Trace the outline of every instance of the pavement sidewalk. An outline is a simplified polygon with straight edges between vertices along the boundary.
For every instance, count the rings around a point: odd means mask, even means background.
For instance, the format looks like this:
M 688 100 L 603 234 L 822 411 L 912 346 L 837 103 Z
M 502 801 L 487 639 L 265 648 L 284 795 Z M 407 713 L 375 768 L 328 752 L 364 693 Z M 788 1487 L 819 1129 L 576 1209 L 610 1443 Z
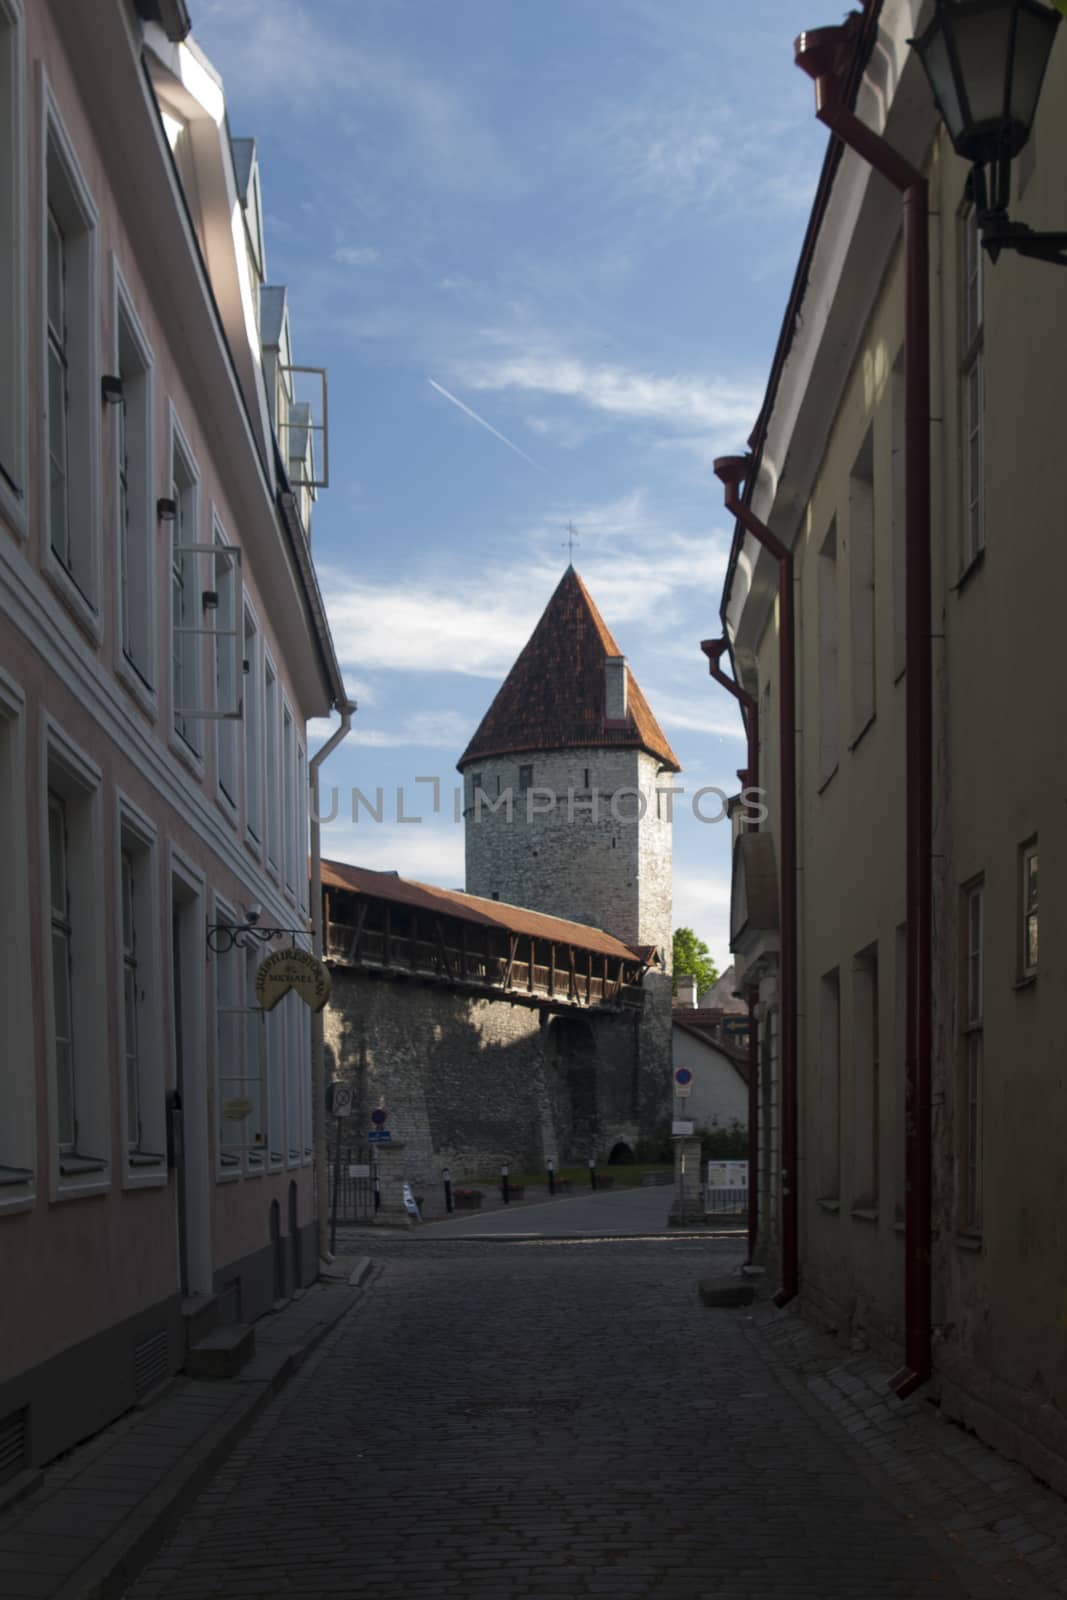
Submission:
M 803 1316 L 795 1303 L 781 1311 L 761 1299 L 744 1319 L 746 1331 L 785 1386 L 813 1412 L 820 1412 L 887 1474 L 911 1509 L 904 1513 L 937 1527 L 984 1571 L 997 1591 L 1031 1592 L 1028 1585 L 1038 1582 L 1042 1596 L 1067 1596 L 1067 1504 L 1029 1472 L 942 1415 L 936 1406 L 936 1381 L 903 1402 L 890 1391 L 891 1368 L 870 1350 L 850 1354 Z
M 235 1377 L 222 1380 L 193 1380 L 179 1376 L 155 1402 L 131 1412 L 45 1469 L 38 1485 L 0 1514 L 0 1592 L 6 1600 L 102 1600 L 120 1594 L 149 1560 L 263 1406 L 283 1387 L 319 1342 L 361 1299 L 359 1288 L 373 1270 L 371 1261 L 346 1259 L 341 1279 L 321 1280 L 283 1308 L 255 1322 L 256 1353 Z

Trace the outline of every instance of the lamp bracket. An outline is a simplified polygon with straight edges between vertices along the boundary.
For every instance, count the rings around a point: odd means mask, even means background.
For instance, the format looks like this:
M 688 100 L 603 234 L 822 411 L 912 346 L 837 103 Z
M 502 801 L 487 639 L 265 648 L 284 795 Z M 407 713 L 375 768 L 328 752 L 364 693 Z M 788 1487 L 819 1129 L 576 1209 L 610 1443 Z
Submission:
M 979 212 L 978 221 L 982 244 L 995 264 L 1002 249 L 1010 249 L 1023 256 L 1067 266 L 1067 232 L 1039 232 L 1023 223 L 1011 220 L 1004 210 Z

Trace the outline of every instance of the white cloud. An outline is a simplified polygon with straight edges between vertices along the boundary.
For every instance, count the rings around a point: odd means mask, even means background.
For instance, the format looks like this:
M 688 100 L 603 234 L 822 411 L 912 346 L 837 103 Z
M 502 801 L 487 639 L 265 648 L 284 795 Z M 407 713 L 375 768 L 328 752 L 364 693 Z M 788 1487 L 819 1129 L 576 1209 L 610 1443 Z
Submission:
M 701 426 L 735 442 L 750 431 L 762 398 L 762 389 L 757 383 L 676 374 L 664 376 L 609 364 L 595 364 L 565 354 L 531 351 L 463 365 L 462 376 L 468 387 L 486 390 L 516 390 L 572 399 L 600 413 L 678 428 L 690 436 Z
M 596 603 L 640 677 L 642 649 L 650 657 L 666 637 L 694 635 L 682 653 L 674 652 L 683 668 L 699 668 L 697 628 L 688 620 L 694 596 L 705 595 L 710 609 L 725 572 L 726 544 L 711 534 L 680 532 L 670 512 L 652 504 L 646 491 L 640 488 L 611 502 L 562 508 L 533 526 L 515 528 L 509 542 L 524 552 L 520 574 L 514 566 L 493 565 L 478 569 L 457 560 L 419 575 L 403 574 L 391 581 L 365 582 L 338 568 L 323 567 L 320 572 L 337 653 L 347 671 L 431 671 L 498 680 L 510 669 L 560 578 L 564 524 L 573 519 L 580 537 L 574 559 Z M 525 552 L 545 551 L 540 559 Z
M 322 851 L 324 857 L 347 862 L 377 871 L 397 871 L 401 876 L 453 888 L 465 883 L 464 831 L 462 825 L 429 820 L 418 824 L 376 823 L 368 818 L 353 826 L 350 819 L 322 825 Z
M 720 972 L 733 960 L 729 950 L 729 925 L 730 883 L 727 874 L 696 874 L 675 870 L 672 919 L 674 927 L 691 927 L 708 945 Z
M 660 722 L 666 730 L 677 729 L 696 732 L 712 737 L 744 740 L 744 732 L 739 713 L 734 715 L 714 703 L 723 697 L 714 684 L 710 685 L 711 691 L 704 699 L 690 698 L 664 691 L 645 683 L 642 687 Z
M 333 251 L 330 259 L 342 265 L 354 267 L 365 267 L 377 264 L 381 259 L 380 252 L 370 247 L 350 246 L 340 246 Z

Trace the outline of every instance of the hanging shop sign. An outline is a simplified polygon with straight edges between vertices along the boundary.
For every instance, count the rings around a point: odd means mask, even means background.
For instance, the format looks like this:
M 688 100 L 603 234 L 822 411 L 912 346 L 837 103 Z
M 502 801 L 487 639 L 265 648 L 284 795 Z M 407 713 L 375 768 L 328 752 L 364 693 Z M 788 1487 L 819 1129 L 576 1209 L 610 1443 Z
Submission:
M 324 963 L 309 952 L 301 949 L 288 949 L 274 952 L 266 957 L 257 970 L 255 980 L 256 1000 L 263 1011 L 271 1011 L 291 990 L 314 1012 L 321 1011 L 327 1002 L 331 987 L 330 973 Z

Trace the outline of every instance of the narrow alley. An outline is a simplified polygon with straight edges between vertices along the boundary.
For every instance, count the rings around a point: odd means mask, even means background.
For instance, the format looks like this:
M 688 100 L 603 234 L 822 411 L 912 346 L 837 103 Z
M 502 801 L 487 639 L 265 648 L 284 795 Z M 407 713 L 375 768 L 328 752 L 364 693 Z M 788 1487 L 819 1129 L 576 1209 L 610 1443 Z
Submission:
M 213 1596 L 367 1595 L 379 1600 L 544 1600 L 585 1595 L 654 1600 L 738 1600 L 981 1596 L 1005 1593 L 1005 1581 L 969 1561 L 906 1487 L 896 1485 L 762 1348 L 749 1311 L 709 1311 L 696 1298 L 697 1280 L 736 1263 L 739 1241 L 660 1237 L 465 1238 L 441 1225 L 434 1236 L 358 1239 L 376 1266 L 367 1291 L 252 1429 L 129 1594 L 129 1600 L 210 1600 Z M 1009 1593 L 1045 1595 L 1019 1561 Z

